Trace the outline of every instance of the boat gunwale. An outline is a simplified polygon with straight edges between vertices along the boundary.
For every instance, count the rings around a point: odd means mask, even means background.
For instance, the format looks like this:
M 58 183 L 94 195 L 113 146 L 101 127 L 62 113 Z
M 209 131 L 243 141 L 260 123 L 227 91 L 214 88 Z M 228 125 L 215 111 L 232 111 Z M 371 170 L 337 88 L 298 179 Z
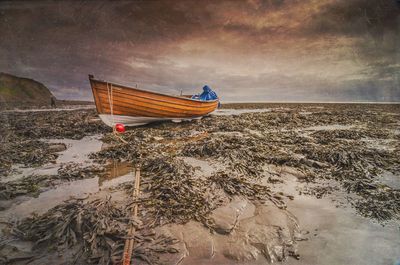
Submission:
M 134 90 L 140 91 L 141 92 L 153 94 L 161 96 L 170 97 L 183 100 L 185 101 L 203 103 L 209 103 L 218 102 L 219 100 L 219 98 L 212 100 L 208 100 L 206 101 L 195 99 L 184 97 L 171 95 L 165 94 L 159 92 L 155 92 L 141 89 L 129 87 L 127 86 L 112 82 L 104 81 L 105 80 L 100 80 L 90 77 L 89 76 L 89 80 L 92 81 L 102 83 L 106 85 L 109 84 L 114 85 L 118 87 Z

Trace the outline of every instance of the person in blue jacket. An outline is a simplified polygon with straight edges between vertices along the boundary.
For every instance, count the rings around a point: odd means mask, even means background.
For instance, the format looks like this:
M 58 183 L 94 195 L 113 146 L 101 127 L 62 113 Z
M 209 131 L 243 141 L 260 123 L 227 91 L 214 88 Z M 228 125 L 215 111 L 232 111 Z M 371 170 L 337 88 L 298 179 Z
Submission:
M 203 88 L 203 92 L 199 95 L 196 95 L 192 96 L 192 99 L 196 99 L 205 101 L 218 99 L 218 97 L 216 93 L 207 85 L 206 84 Z

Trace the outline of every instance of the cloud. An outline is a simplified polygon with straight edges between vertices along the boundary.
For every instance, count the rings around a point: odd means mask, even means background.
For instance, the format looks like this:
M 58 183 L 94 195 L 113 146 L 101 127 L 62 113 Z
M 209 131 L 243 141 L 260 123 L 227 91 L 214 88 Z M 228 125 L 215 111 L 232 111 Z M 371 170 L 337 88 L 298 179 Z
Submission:
M 205 83 L 215 86 L 223 98 L 231 100 L 239 99 L 253 100 L 261 98 L 268 100 L 361 100 L 399 100 L 399 76 L 400 10 L 395 0 L 370 0 L 331 0 L 201 1 L 176 1 L 113 1 L 76 1 L 72 4 L 64 1 L 46 1 L 38 3 L 20 2 L 0 2 L 0 71 L 34 78 L 46 84 L 61 97 L 91 99 L 87 76 L 90 72 L 101 78 L 127 84 L 138 83 L 143 88 L 172 93 L 181 89 L 194 92 Z
M 374 1 L 364 0 L 354 0 L 350 1 L 342 0 L 337 1 L 332 1 L 321 8 L 320 12 L 314 16 L 313 20 L 307 26 L 311 32 L 321 34 L 346 34 L 354 36 L 369 34 L 379 37 L 389 31 L 396 33 L 398 31 L 399 21 L 399 9 L 400 5 L 399 1 L 393 0 L 378 0 Z

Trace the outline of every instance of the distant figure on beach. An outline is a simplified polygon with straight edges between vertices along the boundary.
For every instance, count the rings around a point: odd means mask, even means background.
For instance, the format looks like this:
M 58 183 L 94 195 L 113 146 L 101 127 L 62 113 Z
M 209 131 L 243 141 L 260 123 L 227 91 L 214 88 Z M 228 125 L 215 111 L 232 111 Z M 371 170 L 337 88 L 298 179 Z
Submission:
M 51 106 L 52 108 L 56 108 L 56 100 L 54 96 L 52 96 L 51 99 Z

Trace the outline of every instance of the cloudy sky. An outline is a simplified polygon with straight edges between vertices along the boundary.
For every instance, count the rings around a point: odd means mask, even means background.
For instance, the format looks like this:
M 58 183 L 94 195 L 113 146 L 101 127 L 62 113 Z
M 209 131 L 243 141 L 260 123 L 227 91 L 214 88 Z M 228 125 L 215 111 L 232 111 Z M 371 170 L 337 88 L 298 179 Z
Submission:
M 87 76 L 90 72 L 98 78 L 128 85 L 137 83 L 141 88 L 177 94 L 181 89 L 187 93 L 200 91 L 203 84 L 213 87 L 224 101 L 400 101 L 400 0 L 295 0 L 197 1 L 182 0 L 178 1 L 118 1 L 110 2 L 88 1 L 26 1 L 0 2 L 0 71 L 35 79 L 45 84 L 60 99 L 92 99 Z

